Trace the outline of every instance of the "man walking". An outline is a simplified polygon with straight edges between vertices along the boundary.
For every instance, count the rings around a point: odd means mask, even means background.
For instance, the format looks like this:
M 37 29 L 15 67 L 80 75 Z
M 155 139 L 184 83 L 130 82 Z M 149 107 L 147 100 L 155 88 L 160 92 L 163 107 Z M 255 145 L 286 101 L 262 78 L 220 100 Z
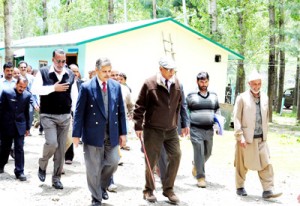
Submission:
M 46 171 L 49 159 L 54 155 L 54 168 L 52 178 L 52 186 L 56 189 L 63 189 L 63 185 L 60 181 L 64 160 L 66 140 L 70 123 L 72 102 L 71 97 L 71 89 L 70 85 L 72 85 L 74 81 L 74 76 L 73 72 L 65 67 L 66 61 L 66 53 L 60 49 L 53 50 L 52 59 L 53 65 L 41 68 L 37 74 L 32 87 L 32 93 L 40 96 L 40 118 L 45 134 L 45 142 L 42 156 L 39 160 L 38 178 L 44 183 L 46 176 Z
M 11 147 L 13 140 L 15 147 L 15 167 L 14 171 L 16 178 L 22 181 L 26 181 L 26 177 L 24 174 L 24 136 L 28 136 L 30 127 L 29 122 L 29 109 L 31 94 L 26 89 L 28 84 L 28 80 L 24 77 L 19 77 L 15 86 L 15 88 L 10 88 L 3 90 L 0 100 L 0 128 L 2 138 L 0 154 L 0 173 L 4 173 L 4 167 L 8 160 Z
M 110 79 L 111 69 L 111 63 L 109 59 L 105 58 L 99 58 L 96 62 L 96 76 L 89 81 L 82 84 L 80 89 L 74 117 L 73 134 L 73 142 L 75 147 L 77 147 L 81 136 L 82 138 L 86 170 L 88 187 L 92 195 L 92 205 L 97 206 L 101 205 L 102 199 L 107 200 L 109 197 L 106 190 L 110 182 L 110 178 L 116 170 L 118 166 L 119 156 L 118 151 L 119 143 L 121 147 L 125 144 L 127 131 L 126 130 L 126 126 L 125 113 L 120 83 Z
M 234 133 L 237 141 L 236 144 L 235 160 L 236 174 L 236 193 L 240 196 L 247 196 L 247 192 L 244 188 L 244 183 L 246 179 L 246 174 L 248 169 L 257 171 L 263 188 L 262 198 L 274 198 L 279 196 L 283 193 L 277 193 L 273 192 L 274 182 L 274 177 L 273 168 L 270 159 L 269 149 L 267 144 L 268 122 L 268 96 L 260 91 L 262 84 L 262 77 L 257 71 L 253 71 L 247 80 L 250 87 L 250 90 L 243 92 L 237 97 L 234 109 Z
M 214 121 L 214 117 L 215 113 L 219 111 L 219 104 L 217 96 L 215 92 L 208 91 L 209 79 L 209 74 L 206 72 L 201 72 L 197 75 L 196 79 L 198 90 L 189 94 L 186 99 L 188 108 L 190 111 L 190 127 L 191 141 L 193 146 L 194 154 L 194 163 L 193 174 L 197 180 L 197 186 L 202 188 L 206 188 L 205 171 L 205 162 L 210 158 L 212 150 L 213 142 L 214 128 L 213 130 Z
M 182 100 L 179 80 L 174 76 L 176 67 L 174 61 L 166 57 L 162 57 L 159 62 L 159 68 L 160 72 L 156 75 L 149 78 L 144 82 L 135 105 L 134 114 L 133 118 L 135 122 L 135 130 L 138 137 L 144 139 L 145 148 L 149 159 L 151 171 L 147 166 L 146 169 L 146 184 L 143 192 L 144 196 L 144 199 L 150 202 L 155 202 L 156 198 L 153 193 L 155 186 L 153 181 L 151 172 L 156 164 L 159 157 L 162 146 L 165 147 L 169 161 L 166 174 L 166 179 L 162 182 L 163 188 L 163 195 L 167 197 L 173 203 L 178 203 L 179 199 L 174 192 L 174 184 L 179 166 L 181 155 L 178 133 L 177 132 L 177 123 Z
M 71 93 L 72 104 L 71 113 L 73 118 L 73 116 L 75 111 L 77 99 L 78 99 L 78 95 L 80 87 L 83 82 L 81 79 L 81 74 L 80 74 L 78 66 L 76 64 L 72 64 L 68 66 L 71 69 L 75 76 L 74 82 L 72 86 Z M 65 155 L 65 163 L 68 164 L 72 164 L 74 156 L 73 142 L 72 137 L 72 128 L 70 128 L 71 132 L 70 131 L 70 136 L 68 135 L 67 145 L 66 150 L 67 148 Z

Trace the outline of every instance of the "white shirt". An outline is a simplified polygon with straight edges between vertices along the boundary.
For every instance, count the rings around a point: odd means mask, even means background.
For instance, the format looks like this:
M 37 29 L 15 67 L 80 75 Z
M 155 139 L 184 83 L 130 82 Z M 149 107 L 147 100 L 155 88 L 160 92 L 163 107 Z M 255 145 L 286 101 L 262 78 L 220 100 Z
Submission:
M 175 77 L 173 76 L 172 78 L 168 80 L 168 88 L 167 88 L 169 91 L 171 84 L 175 82 Z M 165 85 L 165 80 L 166 80 L 161 74 L 160 72 L 159 75 L 160 73 L 160 78 L 163 85 Z
M 75 79 L 71 89 L 71 96 L 72 102 L 72 106 L 71 110 L 74 112 L 75 112 L 77 100 L 78 98 L 78 93 L 79 95 L 78 91 L 77 82 L 77 78 L 76 81 Z
M 38 73 L 37 73 L 33 83 L 32 86 L 31 90 L 32 94 L 39 95 L 47 95 L 55 91 L 54 86 L 55 85 L 43 85 L 43 81 L 42 76 L 39 70 Z M 53 65 L 51 65 L 49 71 L 49 73 L 54 72 L 56 75 L 59 81 L 61 81 L 64 74 L 67 73 L 69 72 L 64 68 L 63 69 L 61 73 L 62 74 L 58 74 L 54 69 Z

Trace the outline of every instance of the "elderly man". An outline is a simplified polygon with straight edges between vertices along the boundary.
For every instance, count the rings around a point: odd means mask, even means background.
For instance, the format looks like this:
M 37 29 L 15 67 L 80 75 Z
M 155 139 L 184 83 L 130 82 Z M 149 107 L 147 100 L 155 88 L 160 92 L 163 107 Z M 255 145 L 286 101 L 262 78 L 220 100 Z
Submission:
M 235 165 L 236 169 L 236 193 L 240 196 L 247 196 L 247 192 L 244 188 L 244 183 L 246 179 L 246 174 L 249 169 L 258 171 L 259 178 L 263 188 L 262 198 L 274 198 L 279 196 L 283 193 L 277 193 L 273 192 L 274 183 L 273 176 L 274 178 L 273 168 L 270 159 L 269 149 L 267 144 L 268 122 L 268 99 L 267 95 L 261 92 L 262 78 L 260 74 L 255 70 L 248 78 L 248 83 L 250 87 L 250 90 L 243 92 L 237 97 L 234 109 L 234 132 L 236 139 Z
M 163 188 L 163 195 L 167 197 L 169 201 L 176 204 L 180 201 L 174 192 L 174 184 L 179 166 L 180 162 L 181 154 L 179 139 L 177 131 L 177 123 L 182 100 L 180 85 L 179 81 L 175 76 L 175 62 L 170 58 L 164 57 L 159 60 L 159 73 L 147 79 L 143 85 L 135 105 L 134 114 L 133 118 L 135 122 L 135 130 L 138 137 L 144 139 L 145 148 L 149 159 L 150 167 L 146 167 L 146 182 L 143 194 L 144 199 L 150 202 L 155 202 L 156 198 L 153 193 L 155 187 L 151 172 L 156 164 L 160 154 L 162 146 L 164 146 L 166 150 L 169 162 L 166 172 L 166 179 L 162 182 Z
M 120 84 L 110 78 L 111 68 L 111 61 L 107 58 L 99 58 L 96 62 L 95 68 L 96 74 L 91 80 L 82 84 L 80 89 L 74 117 L 73 134 L 73 142 L 75 147 L 77 147 L 79 142 L 80 137 L 82 137 L 88 187 L 92 196 L 92 206 L 98 206 L 102 204 L 102 199 L 107 200 L 109 197 L 106 190 L 110 182 L 110 178 L 117 168 L 119 159 L 118 150 L 118 145 L 122 146 L 125 142 L 126 126 L 125 114 L 122 95 Z

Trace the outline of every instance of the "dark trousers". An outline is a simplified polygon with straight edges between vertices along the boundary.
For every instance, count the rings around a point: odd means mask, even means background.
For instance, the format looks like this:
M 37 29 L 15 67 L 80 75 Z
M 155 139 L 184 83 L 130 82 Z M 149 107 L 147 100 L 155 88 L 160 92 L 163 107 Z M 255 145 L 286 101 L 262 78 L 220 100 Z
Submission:
M 0 168 L 5 168 L 3 167 L 7 164 L 13 140 L 14 140 L 15 150 L 15 168 L 14 172 L 16 176 L 18 176 L 24 172 L 24 135 L 20 136 L 19 135 L 11 136 L 3 135 L 1 139 L 0 161 Z
M 181 154 L 180 145 L 177 130 L 176 128 L 170 131 L 166 131 L 158 129 L 148 128 L 144 128 L 144 142 L 146 151 L 150 164 L 151 169 L 153 172 L 154 166 L 157 164 L 161 151 L 163 145 L 165 149 L 168 159 L 168 164 L 166 168 L 165 177 L 162 183 L 164 193 L 168 194 L 173 193 L 173 189 L 179 166 L 180 162 Z M 152 180 L 150 171 L 148 167 L 146 161 L 146 175 L 145 173 L 146 183 L 144 192 L 148 191 L 152 191 L 156 188 Z
M 65 154 L 65 160 L 71 160 L 72 161 L 74 157 L 74 155 L 73 142 L 67 150 Z
M 166 171 L 168 164 L 168 159 L 166 151 L 163 145 L 161 151 L 161 152 L 158 162 L 158 167 L 159 169 L 161 182 L 164 182 L 166 178 Z

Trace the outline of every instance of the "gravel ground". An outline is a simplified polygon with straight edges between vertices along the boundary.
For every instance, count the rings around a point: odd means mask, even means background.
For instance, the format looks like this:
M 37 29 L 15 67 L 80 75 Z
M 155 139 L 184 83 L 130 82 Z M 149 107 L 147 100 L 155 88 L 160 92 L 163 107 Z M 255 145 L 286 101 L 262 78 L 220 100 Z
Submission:
M 175 192 L 181 201 L 178 205 L 186 206 L 217 205 L 279 205 L 283 206 L 298 205 L 297 200 L 297 196 L 300 192 L 300 183 L 299 179 L 300 173 L 299 154 L 300 144 L 292 145 L 283 144 L 276 140 L 270 140 L 271 155 L 275 174 L 275 189 L 284 193 L 278 199 L 266 200 L 261 199 L 262 189 L 256 172 L 249 171 L 247 175 L 246 188 L 248 195 L 247 197 L 239 197 L 235 194 L 234 173 L 233 161 L 234 155 L 234 140 L 231 132 L 226 131 L 224 136 L 215 136 L 214 143 L 213 154 L 206 165 L 207 181 L 207 188 L 203 189 L 196 186 L 196 180 L 191 176 L 192 160 L 192 147 L 190 141 L 186 139 L 181 140 L 182 155 L 181 164 L 175 184 Z M 35 128 L 31 137 L 26 137 L 25 144 L 25 174 L 27 177 L 27 182 L 21 182 L 16 180 L 13 172 L 14 166 L 14 162 L 11 158 L 5 168 L 5 173 L 0 175 L 0 195 L 1 205 L 28 205 L 33 206 L 56 205 L 85 206 L 91 204 L 91 198 L 87 186 L 81 146 L 76 150 L 74 161 L 72 165 L 65 165 L 65 170 L 66 174 L 62 176 L 61 180 L 64 185 L 64 190 L 56 190 L 51 187 L 51 175 L 53 166 L 53 162 L 49 161 L 47 172 L 47 177 L 44 183 L 40 182 L 37 176 L 38 165 L 37 163 L 42 151 L 42 146 L 44 142 L 43 136 L 38 136 Z M 142 199 L 142 192 L 144 184 L 144 157 L 140 150 L 141 146 L 138 138 L 130 137 L 128 143 L 132 151 L 122 151 L 122 158 L 123 166 L 120 165 L 115 175 L 115 181 L 118 188 L 117 193 L 109 193 L 109 200 L 103 201 L 103 206 L 124 206 L 171 205 L 163 195 L 160 182 L 156 175 L 156 189 L 155 194 L 158 200 L 156 203 L 149 203 Z M 291 167 L 287 167 L 286 164 L 291 164 Z

